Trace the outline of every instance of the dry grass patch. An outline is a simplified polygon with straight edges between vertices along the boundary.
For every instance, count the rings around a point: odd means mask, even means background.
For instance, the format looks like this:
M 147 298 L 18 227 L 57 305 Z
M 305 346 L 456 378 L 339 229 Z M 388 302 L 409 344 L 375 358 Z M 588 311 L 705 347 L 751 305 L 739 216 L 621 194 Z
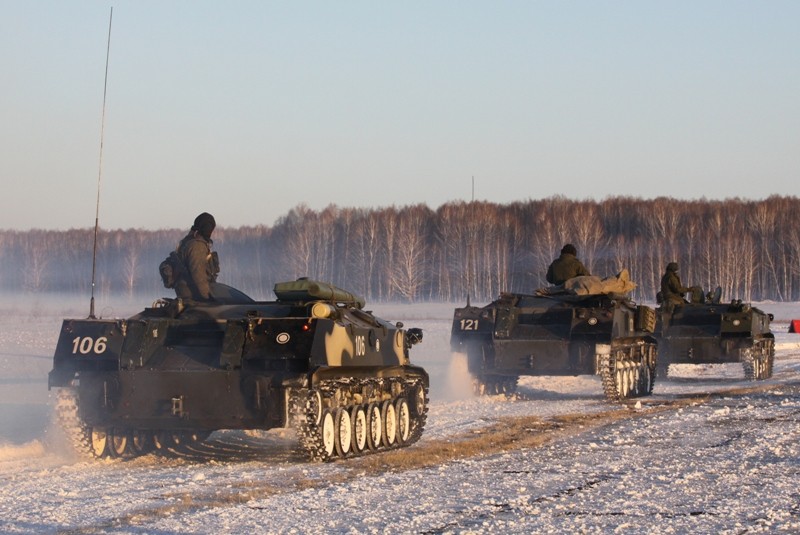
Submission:
M 492 425 L 467 433 L 444 439 L 424 440 L 408 449 L 399 449 L 348 461 L 356 469 L 371 472 L 378 472 L 386 470 L 401 471 L 425 468 L 460 459 L 496 454 L 517 449 L 534 448 L 560 437 L 585 431 L 587 427 L 599 427 L 620 419 L 630 417 L 632 413 L 628 408 L 610 410 L 595 414 L 571 414 L 558 416 L 545 420 L 536 416 L 502 418 Z
M 535 448 L 548 442 L 611 424 L 623 419 L 641 417 L 684 407 L 704 404 L 714 399 L 765 392 L 776 388 L 775 384 L 761 384 L 745 387 L 736 387 L 712 393 L 696 394 L 665 400 L 653 400 L 646 398 L 625 401 L 621 404 L 602 412 L 590 414 L 581 413 L 558 415 L 544 420 L 536 416 L 502 418 L 492 425 L 464 434 L 437 440 L 423 440 L 412 447 L 394 450 L 347 461 L 348 467 L 369 473 L 385 471 L 402 471 L 425 468 L 460 459 L 497 454 L 516 449 Z M 787 385 L 780 385 L 784 390 Z

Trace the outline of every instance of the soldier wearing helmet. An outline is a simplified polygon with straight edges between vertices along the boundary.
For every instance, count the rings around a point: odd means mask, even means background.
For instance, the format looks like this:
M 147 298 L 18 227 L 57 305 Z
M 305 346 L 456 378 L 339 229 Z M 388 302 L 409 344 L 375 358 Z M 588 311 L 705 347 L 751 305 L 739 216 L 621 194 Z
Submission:
M 669 262 L 666 268 L 666 271 L 661 280 L 661 291 L 663 302 L 668 305 L 682 305 L 686 302 L 683 296 L 692 289 L 683 286 L 678 275 L 678 264 L 675 262 Z
M 572 278 L 578 276 L 586 276 L 591 275 L 589 271 L 576 257 L 577 251 L 574 245 L 567 243 L 561 250 L 560 256 L 550 264 L 546 276 L 546 280 L 552 284 L 559 285 Z

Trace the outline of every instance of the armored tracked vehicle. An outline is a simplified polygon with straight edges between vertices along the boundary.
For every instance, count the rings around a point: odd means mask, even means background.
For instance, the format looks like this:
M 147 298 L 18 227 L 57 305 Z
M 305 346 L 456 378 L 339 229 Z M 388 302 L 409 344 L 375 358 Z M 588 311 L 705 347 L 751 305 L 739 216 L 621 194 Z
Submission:
M 163 299 L 129 319 L 64 319 L 49 378 L 49 388 L 59 388 L 57 413 L 77 450 L 97 458 L 134 456 L 156 448 L 169 451 L 195 445 L 215 430 L 293 427 L 309 459 L 324 461 L 409 445 L 420 438 L 426 421 L 429 379 L 424 369 L 409 364 L 409 348 L 423 339 L 421 329 L 403 329 L 402 323 L 392 324 L 363 309 L 365 301 L 336 287 L 304 279 L 275 285 L 276 301 L 256 302 L 233 288 L 216 284 L 214 304 L 186 306 L 178 299 Z
M 610 400 L 650 395 L 653 389 L 656 366 L 655 312 L 652 308 L 635 304 L 623 295 L 607 294 L 581 295 L 533 295 L 502 293 L 498 299 L 483 307 L 466 306 L 455 310 L 451 334 L 451 350 L 466 354 L 475 392 L 479 394 L 514 393 L 520 375 L 546 375 L 550 376 L 596 374 L 601 376 L 605 396 Z
M 720 302 L 721 290 L 705 295 L 700 288 L 694 290 L 691 302 L 675 306 L 663 302 L 657 310 L 657 320 L 656 335 L 659 341 L 659 375 L 666 378 L 669 364 L 712 364 L 741 362 L 746 379 L 761 380 L 772 376 L 774 356 L 774 336 L 769 328 L 774 316 L 737 299 L 726 304 Z

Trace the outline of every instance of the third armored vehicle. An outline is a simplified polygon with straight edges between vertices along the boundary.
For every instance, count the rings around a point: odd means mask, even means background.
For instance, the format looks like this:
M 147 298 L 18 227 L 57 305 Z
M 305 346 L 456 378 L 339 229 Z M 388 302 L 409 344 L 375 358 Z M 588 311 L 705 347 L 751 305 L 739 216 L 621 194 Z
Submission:
M 57 411 L 75 447 L 94 457 L 137 455 L 155 447 L 166 450 L 195 445 L 216 430 L 294 427 L 310 459 L 327 460 L 407 445 L 419 439 L 426 421 L 429 379 L 426 371 L 409 363 L 409 347 L 422 339 L 422 331 L 387 322 L 364 310 L 364 300 L 333 286 L 304 279 L 275 285 L 276 301 L 255 301 L 232 288 L 217 284 L 214 303 L 184 307 L 179 299 L 163 299 L 129 319 L 64 319 L 48 386 L 59 388 Z
M 455 310 L 451 334 L 451 349 L 466 354 L 476 393 L 510 393 L 515 391 L 519 375 L 568 375 L 597 374 L 601 376 L 605 396 L 612 400 L 652 394 L 656 366 L 655 313 L 652 308 L 635 304 L 623 295 L 604 293 L 589 295 L 534 295 L 503 293 L 498 299 L 483 307 L 466 306 Z
M 774 319 L 772 315 L 739 300 L 734 300 L 729 303 L 720 303 L 721 290 L 705 295 L 700 288 L 693 288 L 691 301 L 683 305 L 673 306 L 663 303 L 657 310 L 657 320 L 656 335 L 659 341 L 659 375 L 666 377 L 669 364 L 709 364 L 741 362 L 747 379 L 759 380 L 771 377 L 774 358 L 774 337 L 770 329 L 770 322 Z

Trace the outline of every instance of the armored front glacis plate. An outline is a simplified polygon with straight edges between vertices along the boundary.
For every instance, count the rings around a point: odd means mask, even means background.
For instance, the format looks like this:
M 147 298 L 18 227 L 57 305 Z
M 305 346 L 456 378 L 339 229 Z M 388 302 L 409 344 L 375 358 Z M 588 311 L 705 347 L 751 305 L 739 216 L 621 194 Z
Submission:
M 622 296 L 606 294 L 537 296 L 507 293 L 484 307 L 464 307 L 455 310 L 451 334 L 451 347 L 454 352 L 466 354 L 473 385 L 477 394 L 511 393 L 515 391 L 519 377 L 527 375 L 566 375 L 599 374 L 602 379 L 604 394 L 612 400 L 652 394 L 656 366 L 655 313 L 652 308 L 636 304 Z
M 125 320 L 64 319 L 48 386 L 59 389 L 57 412 L 76 448 L 95 457 L 136 455 L 155 449 L 173 450 L 204 439 L 214 430 L 293 427 L 310 459 L 327 460 L 408 445 L 420 439 L 426 420 L 429 382 L 427 372 L 409 362 L 409 348 L 422 339 L 421 329 L 404 329 L 363 310 L 364 300 L 333 286 L 304 279 L 276 285 L 277 300 L 258 302 L 229 287 L 217 287 L 217 303 L 186 307 L 179 300 L 165 299 Z

